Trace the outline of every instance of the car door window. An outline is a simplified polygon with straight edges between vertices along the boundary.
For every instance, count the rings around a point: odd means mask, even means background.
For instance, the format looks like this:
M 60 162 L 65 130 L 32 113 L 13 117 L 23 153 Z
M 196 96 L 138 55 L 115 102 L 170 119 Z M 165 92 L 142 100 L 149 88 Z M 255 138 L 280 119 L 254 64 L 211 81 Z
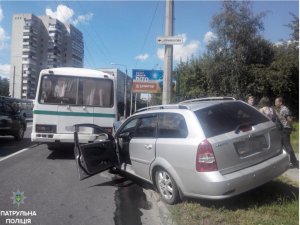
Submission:
M 133 135 L 138 119 L 134 119 L 130 121 L 123 127 L 123 129 L 119 132 L 121 133 L 119 134 L 128 132 L 132 135 Z
M 4 106 L 2 102 L 0 102 L 0 114 L 5 115 L 6 114 Z
M 2 113 L 2 114 L 7 115 L 12 115 L 14 112 L 13 108 L 10 106 L 4 103 L 1 103 L 0 108 L 0 109 Z
M 156 134 L 157 118 L 156 116 L 150 116 L 152 117 L 148 117 L 140 118 L 137 124 L 135 133 L 134 137 L 137 138 L 156 138 Z
M 162 113 L 164 114 L 159 114 L 158 121 L 158 138 L 186 138 L 188 134 L 188 131 L 185 119 L 182 115 L 175 113 Z
M 14 110 L 10 105 L 6 105 L 6 103 L 4 106 L 6 110 L 7 114 L 12 115 L 14 114 Z

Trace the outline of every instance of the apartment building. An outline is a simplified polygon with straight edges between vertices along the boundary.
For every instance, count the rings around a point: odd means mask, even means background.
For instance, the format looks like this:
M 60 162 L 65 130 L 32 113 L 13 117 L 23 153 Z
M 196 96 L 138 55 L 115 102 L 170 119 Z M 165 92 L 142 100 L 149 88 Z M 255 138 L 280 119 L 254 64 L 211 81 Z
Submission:
M 12 31 L 11 54 L 10 88 L 10 96 L 17 98 L 34 99 L 38 80 L 38 77 L 41 70 L 46 68 L 65 67 L 83 67 L 84 50 L 83 35 L 78 29 L 71 25 L 64 24 L 58 20 L 47 16 L 36 16 L 32 14 L 18 14 L 13 16 Z

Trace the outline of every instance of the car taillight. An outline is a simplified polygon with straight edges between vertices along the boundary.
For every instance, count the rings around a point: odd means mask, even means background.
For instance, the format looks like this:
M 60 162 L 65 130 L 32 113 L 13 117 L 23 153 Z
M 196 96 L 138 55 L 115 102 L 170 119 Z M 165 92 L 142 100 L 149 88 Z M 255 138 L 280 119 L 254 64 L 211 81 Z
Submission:
M 205 139 L 206 140 L 202 141 L 198 147 L 196 158 L 196 170 L 199 172 L 207 172 L 214 171 L 218 170 L 216 160 L 214 155 L 212 146 L 209 142 L 209 141 Z

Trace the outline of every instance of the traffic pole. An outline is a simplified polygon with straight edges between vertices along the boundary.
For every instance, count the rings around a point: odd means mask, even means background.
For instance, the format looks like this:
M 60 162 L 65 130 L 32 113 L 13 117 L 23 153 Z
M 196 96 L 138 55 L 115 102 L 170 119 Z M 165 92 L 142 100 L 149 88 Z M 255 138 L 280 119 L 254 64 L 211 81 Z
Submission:
M 163 88 L 162 104 L 170 104 L 171 100 L 171 76 L 172 72 L 173 56 L 173 45 L 165 45 L 164 66 Z M 166 8 L 165 29 L 165 36 L 173 36 L 173 8 L 174 4 L 173 0 L 166 0 Z

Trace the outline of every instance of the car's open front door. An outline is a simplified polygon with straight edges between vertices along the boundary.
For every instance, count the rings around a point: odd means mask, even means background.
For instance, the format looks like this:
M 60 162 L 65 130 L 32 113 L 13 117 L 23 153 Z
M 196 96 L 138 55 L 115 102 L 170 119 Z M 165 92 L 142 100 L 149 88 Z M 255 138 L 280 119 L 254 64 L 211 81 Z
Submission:
M 113 136 L 109 134 L 102 128 L 96 125 L 92 124 L 75 124 L 74 141 L 75 146 L 74 149 L 75 158 L 79 173 L 80 179 L 81 180 L 99 173 L 112 167 L 118 164 L 118 160 L 115 148 L 115 145 Z M 99 139 L 95 139 L 93 143 L 84 144 L 80 144 L 80 137 L 78 136 L 78 132 L 81 127 L 90 127 L 94 129 L 94 133 L 99 134 Z

